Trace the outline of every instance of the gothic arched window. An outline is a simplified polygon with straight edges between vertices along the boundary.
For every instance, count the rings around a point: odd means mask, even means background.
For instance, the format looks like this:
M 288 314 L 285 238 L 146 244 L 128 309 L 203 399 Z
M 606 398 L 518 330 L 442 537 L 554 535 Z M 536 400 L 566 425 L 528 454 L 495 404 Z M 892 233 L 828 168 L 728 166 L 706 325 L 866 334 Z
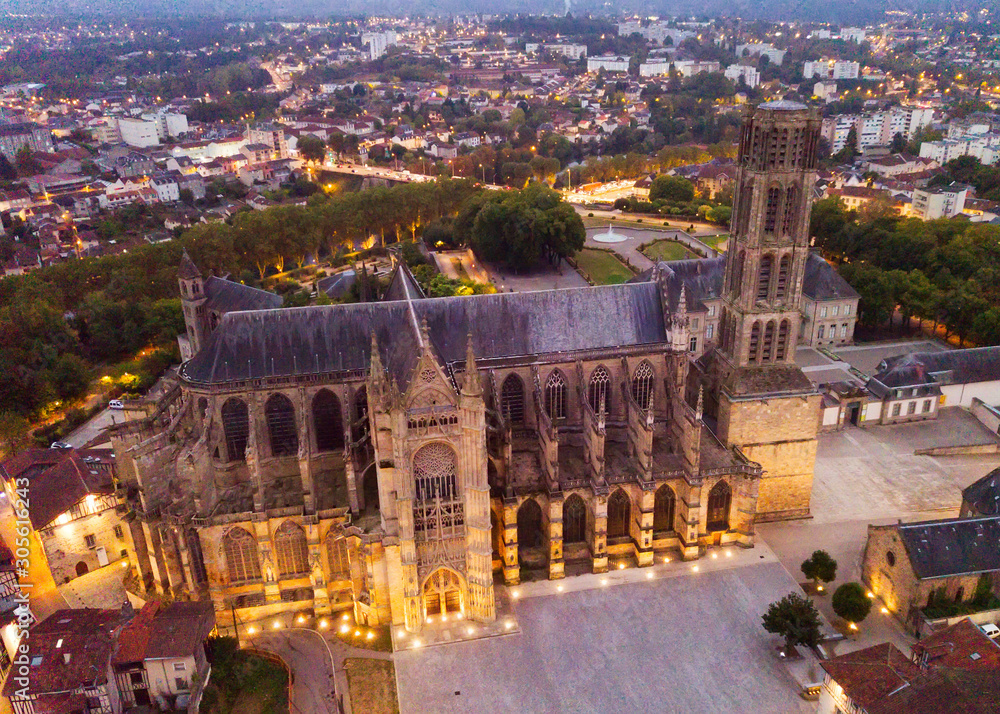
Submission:
M 778 333 L 776 352 L 776 361 L 782 361 L 786 358 L 788 340 L 789 338 L 790 325 L 789 321 L 786 319 L 781 322 Z
M 276 393 L 269 398 L 265 405 L 265 414 L 269 435 L 272 455 L 277 457 L 297 454 L 298 448 L 298 437 L 294 407 L 289 398 L 282 394 Z
M 785 195 L 782 226 L 782 232 L 785 236 L 790 235 L 794 227 L 798 200 L 796 186 L 792 186 L 787 189 Z
M 236 527 L 227 532 L 223 539 L 223 551 L 225 555 L 229 577 L 231 583 L 239 583 L 261 579 L 261 573 L 259 555 L 256 539 L 247 531 L 242 528 Z
M 249 432 L 249 412 L 246 403 L 236 398 L 230 398 L 222 405 L 222 418 L 228 461 L 244 461 Z
M 708 501 L 708 519 L 707 527 L 708 531 L 729 530 L 729 515 L 731 503 L 731 487 L 724 481 L 720 481 L 710 490 Z
M 573 494 L 566 499 L 563 508 L 563 539 L 565 543 L 573 543 L 584 542 L 586 537 L 586 526 L 587 506 L 579 495 Z
M 500 404 L 502 415 L 509 424 L 524 424 L 524 390 L 523 383 L 519 376 L 512 373 L 507 376 L 502 384 Z
M 654 503 L 654 511 L 653 528 L 654 532 L 659 532 L 674 531 L 675 495 L 673 491 L 668 485 L 664 484 L 655 492 Z
M 756 296 L 756 301 L 767 300 L 770 292 L 770 287 L 773 265 L 773 255 L 767 254 L 761 257 L 757 283 Z
M 748 358 L 749 362 L 753 363 L 758 361 L 760 353 L 761 326 L 759 321 L 755 321 L 752 326 L 750 336 Z
M 566 381 L 561 372 L 557 369 L 550 374 L 546 382 L 545 391 L 545 405 L 546 411 L 551 419 L 564 419 L 567 415 L 567 388 Z
M 334 393 L 327 389 L 321 389 L 313 398 L 312 407 L 317 449 L 321 451 L 330 451 L 344 449 L 344 431 L 340 401 Z
M 331 580 L 345 580 L 350 579 L 350 572 L 347 539 L 332 529 L 327 538 L 327 555 L 329 571 L 329 576 Z
M 308 547 L 305 533 L 299 525 L 291 521 L 285 521 L 278 529 L 275 534 L 273 540 L 277 566 L 280 576 L 285 577 L 309 574 Z
M 605 413 L 610 413 L 611 409 L 610 390 L 609 388 L 611 383 L 609 371 L 603 366 L 599 366 L 592 372 L 588 388 L 588 402 L 595 413 L 599 413 L 603 402 Z
M 774 234 L 776 227 L 781 195 L 781 189 L 777 187 L 768 188 L 767 199 L 765 209 L 764 231 L 769 234 Z
M 518 544 L 519 548 L 534 548 L 543 546 L 544 542 L 543 521 L 542 511 L 538 503 L 534 499 L 528 498 L 519 508 L 517 512 L 517 522 Z
M 777 276 L 776 287 L 776 299 L 781 300 L 785 299 L 787 292 L 790 268 L 791 255 L 786 254 L 780 258 Z
M 644 360 L 636 369 L 633 375 L 631 387 L 633 398 L 642 409 L 648 409 L 652 406 L 653 392 L 653 381 L 654 373 L 650 363 Z
M 445 501 L 453 500 L 457 496 L 456 483 L 457 459 L 454 451 L 444 443 L 436 442 L 421 447 L 414 456 L 413 469 L 415 480 L 415 493 L 417 501 L 431 501 L 439 498 Z
M 630 500 L 628 496 L 622 489 L 617 489 L 608 500 L 607 513 L 607 536 L 609 540 L 619 538 L 629 537 L 630 533 L 629 527 L 630 523 Z
M 767 322 L 765 327 L 762 348 L 762 362 L 767 363 L 772 361 L 774 347 L 775 331 L 775 323 L 773 320 Z
M 200 539 L 195 528 L 188 528 L 185 532 L 185 538 L 187 549 L 189 553 L 192 575 L 196 583 L 206 583 L 208 580 Z

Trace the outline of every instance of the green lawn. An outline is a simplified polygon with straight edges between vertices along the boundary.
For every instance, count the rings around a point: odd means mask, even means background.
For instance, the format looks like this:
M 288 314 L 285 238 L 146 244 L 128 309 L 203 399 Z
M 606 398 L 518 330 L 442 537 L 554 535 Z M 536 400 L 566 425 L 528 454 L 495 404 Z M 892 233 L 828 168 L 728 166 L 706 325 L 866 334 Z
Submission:
M 697 239 L 715 249 L 720 250 L 719 245 L 729 239 L 729 234 L 721 234 L 713 236 L 695 236 Z
M 617 284 L 626 282 L 634 276 L 631 270 L 612 253 L 588 248 L 585 248 L 576 253 L 575 258 L 579 267 L 588 275 L 595 284 L 600 285 Z
M 356 658 L 346 658 L 344 663 L 349 685 L 351 705 L 354 712 L 369 714 L 398 714 L 399 710 L 395 684 L 394 667 L 392 661 Z
M 699 256 L 677 241 L 669 240 L 660 240 L 652 243 L 643 250 L 643 254 L 652 260 L 657 261 L 672 261 L 698 258 Z

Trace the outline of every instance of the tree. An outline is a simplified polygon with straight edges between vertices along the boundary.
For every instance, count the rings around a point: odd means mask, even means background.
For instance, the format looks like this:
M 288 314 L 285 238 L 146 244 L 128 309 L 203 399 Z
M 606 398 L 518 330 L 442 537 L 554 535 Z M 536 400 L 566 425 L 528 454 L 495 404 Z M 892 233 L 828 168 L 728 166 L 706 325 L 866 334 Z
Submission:
M 21 415 L 11 412 L 0 412 L 0 446 L 5 456 L 11 456 L 17 454 L 27 437 L 28 429 L 28 422 Z
M 907 147 L 907 143 L 903 133 L 898 132 L 893 135 L 890 147 L 890 151 L 893 153 L 901 153 L 905 151 Z
M 847 164 L 852 163 L 859 153 L 858 146 L 858 136 L 856 126 L 851 126 L 846 139 L 844 147 L 832 157 L 835 162 Z
M 803 562 L 800 567 L 804 575 L 811 580 L 818 586 L 820 582 L 829 583 L 835 579 L 837 570 L 837 563 L 825 550 L 817 550 L 812 553 L 811 557 Z
M 650 188 L 649 197 L 650 201 L 663 200 L 678 203 L 691 202 L 694 198 L 694 187 L 691 182 L 681 177 L 676 176 L 660 175 L 653 182 Z
M 793 654 L 797 645 L 817 646 L 821 639 L 819 614 L 812 601 L 795 593 L 791 593 L 780 600 L 771 604 L 766 613 L 762 616 L 763 626 L 766 631 L 783 637 L 785 642 L 784 651 L 787 656 Z
M 9 181 L 13 181 L 17 179 L 17 171 L 5 155 L 0 154 L 0 180 Z
M 298 141 L 298 151 L 304 160 L 314 162 L 321 162 L 325 156 L 326 152 L 326 146 L 322 140 L 315 136 L 308 134 L 303 134 Z
M 863 621 L 871 611 L 872 602 L 863 586 L 856 582 L 848 582 L 838 587 L 832 598 L 832 606 L 836 614 L 850 623 L 858 623 Z

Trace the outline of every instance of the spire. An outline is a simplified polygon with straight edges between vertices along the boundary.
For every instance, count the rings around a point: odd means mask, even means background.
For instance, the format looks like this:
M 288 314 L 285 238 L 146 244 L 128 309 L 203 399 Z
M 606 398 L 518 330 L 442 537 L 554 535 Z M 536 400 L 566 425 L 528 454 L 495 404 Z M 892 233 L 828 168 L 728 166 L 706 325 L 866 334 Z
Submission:
M 462 394 L 468 396 L 482 396 L 482 389 L 478 371 L 475 361 L 473 346 L 473 337 L 471 331 L 467 338 L 467 344 L 465 368 L 464 379 Z
M 423 345 L 427 348 L 430 344 L 429 333 L 429 329 L 427 319 L 425 315 L 421 320 L 420 325 L 421 340 Z
M 201 273 L 190 257 L 186 249 L 184 248 L 178 270 L 178 278 L 186 280 L 196 279 L 201 277 Z
M 683 317 L 687 315 L 687 300 L 686 291 L 687 293 L 686 285 L 682 283 L 678 304 L 678 314 Z

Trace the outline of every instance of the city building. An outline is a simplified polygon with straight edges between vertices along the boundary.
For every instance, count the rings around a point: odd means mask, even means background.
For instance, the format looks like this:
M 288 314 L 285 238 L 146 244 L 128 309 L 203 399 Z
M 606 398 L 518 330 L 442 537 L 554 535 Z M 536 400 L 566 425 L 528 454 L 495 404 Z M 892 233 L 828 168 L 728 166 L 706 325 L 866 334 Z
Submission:
M 966 617 L 946 629 L 934 633 L 912 646 L 909 659 L 893 643 L 885 643 L 840 655 L 820 662 L 825 674 L 816 711 L 820 714 L 851 712 L 855 714 L 939 714 L 943 712 L 963 712 L 967 714 L 989 714 L 996 711 L 996 693 L 1000 688 L 1000 646 Z
M 729 66 L 725 69 L 724 76 L 737 84 L 742 80 L 748 88 L 752 89 L 757 87 L 760 83 L 760 72 L 754 67 L 747 65 L 734 64 Z
M 279 124 L 262 124 L 254 126 L 248 126 L 245 139 L 248 145 L 260 144 L 270 147 L 271 154 L 267 159 L 287 159 L 290 155 L 284 130 Z
M 860 72 L 860 64 L 854 61 L 828 60 L 806 61 L 803 67 L 803 75 L 805 79 L 815 78 L 824 79 L 843 80 L 858 79 Z
M 758 43 L 737 45 L 735 54 L 738 59 L 755 56 L 767 56 L 771 62 L 777 65 L 781 65 L 787 50 L 782 50 L 775 48 L 772 44 Z
M 186 115 L 179 113 L 171 112 L 164 110 L 160 110 L 154 113 L 143 114 L 142 119 L 155 124 L 158 138 L 161 142 L 170 139 L 175 139 L 189 131 L 188 123 Z
M 627 72 L 629 68 L 630 57 L 612 56 L 600 56 L 596 57 L 588 57 L 587 64 L 587 68 L 588 72 L 597 72 L 602 69 L 607 72 Z
M 53 153 L 54 149 L 51 133 L 48 129 L 37 124 L 29 122 L 0 124 L 0 152 L 12 163 L 21 149 L 26 148 L 33 152 Z
M 1000 159 L 1000 134 L 991 133 L 985 134 L 970 133 L 956 138 L 949 138 L 936 141 L 926 141 L 921 143 L 920 150 L 920 157 L 931 159 L 941 165 L 961 156 L 972 156 L 980 160 L 983 165 L 995 165 Z
M 397 44 L 398 38 L 398 33 L 394 30 L 387 30 L 383 31 L 366 32 L 361 35 L 361 45 L 369 44 L 369 59 L 373 61 L 384 55 L 389 47 Z
M 118 129 L 122 141 L 127 145 L 138 148 L 146 148 L 160 145 L 160 141 L 157 122 L 149 121 L 144 119 L 129 117 L 121 117 L 117 119 Z
M 924 609 L 938 604 L 967 602 L 983 589 L 988 593 L 995 592 L 1000 581 L 1000 516 L 962 517 L 879 526 L 868 525 L 868 536 L 862 558 L 862 581 L 893 615 L 910 630 L 926 633 Z
M 947 186 L 929 187 L 914 189 L 910 211 L 912 216 L 927 220 L 934 220 L 940 218 L 950 218 L 963 213 L 965 201 L 969 191 L 969 186 L 962 184 L 953 183 Z

